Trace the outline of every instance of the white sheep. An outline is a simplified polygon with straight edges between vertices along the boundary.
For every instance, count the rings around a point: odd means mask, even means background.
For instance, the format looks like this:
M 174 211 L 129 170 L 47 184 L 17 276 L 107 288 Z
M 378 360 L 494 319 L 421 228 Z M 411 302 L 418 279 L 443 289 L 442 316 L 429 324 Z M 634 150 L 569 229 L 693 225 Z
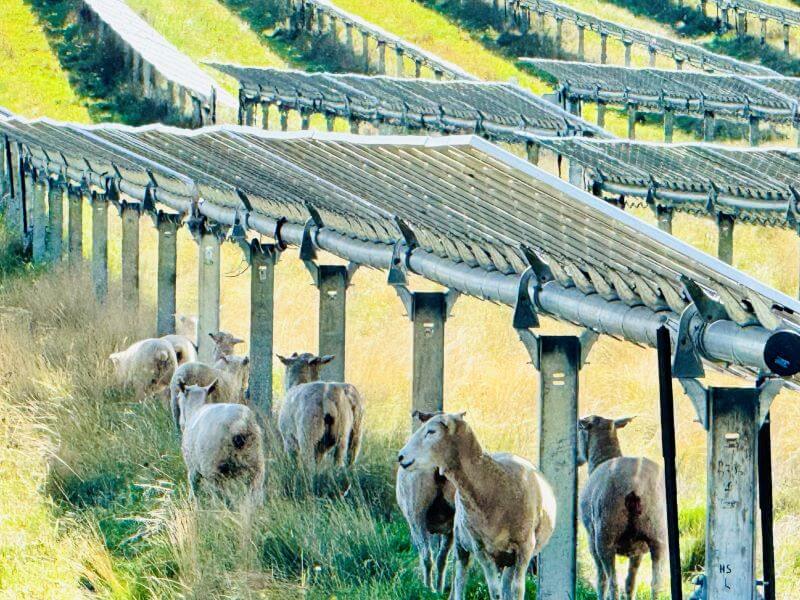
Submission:
M 277 356 L 286 367 L 284 384 L 285 394 L 279 417 L 278 425 L 287 453 L 299 453 L 309 466 L 317 464 L 333 449 L 335 465 L 352 465 L 358 457 L 361 444 L 363 419 L 365 409 L 363 399 L 357 389 L 352 384 L 337 382 L 321 382 L 319 372 L 321 366 L 334 359 L 331 355 L 320 357 L 309 353 L 295 354 L 289 357 Z
M 178 398 L 181 386 L 195 385 L 202 387 L 208 386 L 212 381 L 217 383 L 211 395 L 210 401 L 220 403 L 244 403 L 249 380 L 249 358 L 245 356 L 224 356 L 212 366 L 201 362 L 192 362 L 182 365 L 176 369 L 169 383 L 170 397 L 170 404 L 175 425 L 179 428 L 180 418 L 180 409 Z
M 597 594 L 599 600 L 617 600 L 616 555 L 629 557 L 629 568 L 625 586 L 626 598 L 634 598 L 637 572 L 643 555 L 649 552 L 652 560 L 651 598 L 656 599 L 661 588 L 662 567 L 667 548 L 667 527 L 664 480 L 661 468 L 648 458 L 623 457 L 616 430 L 626 426 L 634 417 L 612 420 L 597 416 L 589 416 L 578 421 L 578 464 L 585 464 L 588 460 L 589 478 L 580 495 L 580 514 L 589 538 L 589 547 L 597 569 Z
M 452 483 L 439 473 L 436 468 L 411 470 L 401 468 L 397 470 L 396 487 L 396 495 L 398 504 L 410 528 L 412 542 L 419 555 L 424 584 L 435 592 L 442 592 L 445 584 L 447 560 L 453 543 L 453 527 L 455 511 L 455 488 Z M 424 424 L 433 414 L 420 413 L 415 411 L 414 415 Z
M 195 315 L 184 315 L 175 313 L 174 318 L 175 316 L 175 334 L 183 336 L 187 338 L 197 347 L 198 343 L 198 317 Z
M 245 342 L 243 339 L 237 337 L 230 333 L 222 331 L 217 332 L 219 333 L 208 333 L 215 345 L 213 359 L 215 362 L 224 356 L 232 355 L 236 346 Z
M 169 334 L 160 338 L 172 344 L 176 354 L 177 362 L 178 366 L 190 362 L 197 361 L 197 349 L 189 337 L 177 334 Z
M 134 389 L 139 400 L 147 395 L 157 393 L 166 389 L 177 366 L 177 358 L 174 348 L 167 340 L 151 338 L 136 342 L 123 351 L 112 353 L 109 358 L 113 363 L 117 380 L 120 385 L 129 386 Z
M 469 564 L 474 553 L 483 569 L 491 597 L 500 600 L 523 600 L 525 575 L 532 557 L 546 545 L 555 527 L 556 503 L 551 487 L 544 478 L 528 461 L 508 453 L 486 454 L 462 414 L 432 414 L 413 434 L 398 456 L 401 468 L 412 471 L 436 469 L 454 485 L 456 490 L 454 526 L 456 559 L 454 579 L 450 596 L 452 600 L 464 599 Z
M 179 394 L 180 422 L 182 433 L 182 451 L 187 470 L 191 498 L 196 498 L 200 482 L 204 479 L 214 491 L 226 494 L 237 484 L 245 483 L 255 506 L 263 502 L 265 467 L 265 459 L 263 451 L 262 431 L 252 410 L 242 404 L 224 403 L 209 403 L 209 396 L 213 393 L 216 382 L 212 382 L 208 387 L 182 386 Z

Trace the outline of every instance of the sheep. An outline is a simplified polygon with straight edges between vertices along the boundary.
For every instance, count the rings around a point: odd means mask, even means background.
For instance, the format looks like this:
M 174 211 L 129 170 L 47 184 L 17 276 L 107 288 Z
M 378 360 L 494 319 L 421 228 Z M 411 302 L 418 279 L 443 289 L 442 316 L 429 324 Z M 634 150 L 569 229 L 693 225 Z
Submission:
M 214 491 L 225 493 L 230 484 L 239 482 L 247 484 L 254 506 L 263 503 L 265 468 L 261 429 L 252 410 L 244 405 L 232 403 L 209 403 L 209 398 L 218 382 L 213 382 L 205 387 L 181 384 L 178 400 L 180 407 L 180 425 L 182 432 L 182 452 L 187 469 L 190 499 L 196 499 L 201 480 L 205 480 Z
M 498 600 L 523 600 L 525 574 L 532 557 L 545 546 L 553 532 L 556 516 L 556 501 L 551 487 L 541 474 L 526 460 L 509 453 L 486 454 L 464 418 L 465 413 L 445 414 L 421 415 L 423 422 L 397 456 L 400 468 L 410 471 L 436 469 L 455 486 L 454 544 L 456 551 L 455 573 L 450 596 L 451 600 L 463 600 L 471 556 L 475 554 L 484 572 L 491 598 Z
M 235 346 L 244 342 L 244 340 L 237 337 L 230 333 L 222 331 L 217 332 L 219 333 L 208 333 L 215 345 L 213 360 L 216 361 L 224 356 L 233 354 Z
M 441 593 L 444 589 L 447 560 L 453 543 L 453 526 L 455 510 L 455 488 L 452 483 L 439 473 L 436 468 L 414 470 L 398 469 L 396 481 L 396 495 L 398 504 L 411 530 L 412 543 L 418 552 L 425 586 Z M 425 414 L 415 411 L 414 416 L 424 423 L 434 414 Z M 433 570 L 434 564 L 432 556 L 436 555 L 435 568 L 435 576 Z
M 147 395 L 157 393 L 167 388 L 177 366 L 177 358 L 174 348 L 167 340 L 150 338 L 136 342 L 123 351 L 112 353 L 109 358 L 113 363 L 117 380 L 119 384 L 132 387 L 140 399 Z
M 196 347 L 198 342 L 198 317 L 194 315 L 189 316 L 175 313 L 174 318 L 175 316 L 175 334 L 184 336 L 190 340 Z
M 179 431 L 180 417 L 180 408 L 178 400 L 181 385 L 185 386 L 190 385 L 207 386 L 213 381 L 217 382 L 210 400 L 219 403 L 244 403 L 245 395 L 249 380 L 249 357 L 224 356 L 212 366 L 201 362 L 193 362 L 182 365 L 176 369 L 169 384 L 170 394 L 170 404 L 175 426 Z
M 319 381 L 321 366 L 333 360 L 333 355 L 318 356 L 308 353 L 299 354 L 295 352 L 289 357 L 277 356 L 286 367 L 284 400 L 280 411 L 278 424 L 286 452 L 290 454 L 299 453 L 308 465 L 317 465 L 332 449 L 336 466 L 352 465 L 356 460 L 360 451 L 364 410 L 363 398 L 355 387 L 349 383 Z
M 174 334 L 170 334 L 161 337 L 160 339 L 167 341 L 172 345 L 175 351 L 178 366 L 189 362 L 193 362 L 197 361 L 197 350 L 193 342 L 187 337 L 183 335 Z
M 634 598 L 637 572 L 643 555 L 649 551 L 652 561 L 651 597 L 655 600 L 660 592 L 663 561 L 667 547 L 667 530 L 664 480 L 660 467 L 650 459 L 623 456 L 616 431 L 626 426 L 634 417 L 629 417 L 612 420 L 595 415 L 578 420 L 578 465 L 588 462 L 589 477 L 579 499 L 581 518 L 589 536 L 589 545 L 597 570 L 597 595 L 600 600 L 618 599 L 615 565 L 616 554 L 627 556 L 630 562 L 625 587 L 626 598 Z

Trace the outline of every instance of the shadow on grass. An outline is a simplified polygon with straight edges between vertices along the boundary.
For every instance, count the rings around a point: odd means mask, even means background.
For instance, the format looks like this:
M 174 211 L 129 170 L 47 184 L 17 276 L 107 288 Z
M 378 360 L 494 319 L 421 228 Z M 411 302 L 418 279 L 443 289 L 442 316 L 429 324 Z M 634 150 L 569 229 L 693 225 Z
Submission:
M 605 0 L 622 8 L 626 9 L 636 16 L 641 17 L 667 25 L 680 35 L 687 37 L 699 37 L 719 30 L 720 23 L 716 18 L 708 17 L 697 7 L 680 5 L 670 0 Z
M 81 19 L 82 2 L 78 0 L 27 0 L 42 25 L 49 43 L 67 74 L 72 88 L 84 100 L 92 120 L 96 122 L 111 121 L 134 125 L 161 122 L 177 125 L 185 124 L 185 120 L 168 103 L 145 98 L 129 83 L 123 49 L 113 38 L 99 36 L 95 27 L 87 24 Z
M 703 44 L 705 48 L 713 52 L 730 56 L 748 62 L 757 62 L 786 76 L 800 76 L 800 58 L 796 58 L 768 44 L 762 45 L 757 37 L 745 36 L 740 37 L 733 35 L 721 37 L 717 37 Z

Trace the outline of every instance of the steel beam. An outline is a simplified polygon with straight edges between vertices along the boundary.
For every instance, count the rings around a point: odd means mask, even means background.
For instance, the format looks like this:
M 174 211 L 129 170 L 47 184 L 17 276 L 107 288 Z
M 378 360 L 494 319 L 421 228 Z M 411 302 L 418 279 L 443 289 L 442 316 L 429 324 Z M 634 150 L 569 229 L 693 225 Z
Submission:
M 770 417 L 768 412 L 759 431 L 758 444 L 758 495 L 761 520 L 761 529 L 764 594 L 764 600 L 776 600 L 776 586 L 774 546 L 773 497 L 771 435 Z
M 141 209 L 139 204 L 122 201 L 120 208 L 120 212 L 122 223 L 122 254 L 121 258 L 122 268 L 122 298 L 125 306 L 135 312 L 139 309 L 139 264 L 140 244 L 139 235 L 140 213 Z
M 63 200 L 64 188 L 61 180 L 50 178 L 48 181 L 48 238 L 47 242 L 48 254 L 48 260 L 55 263 L 61 261 L 63 250 L 63 222 L 64 218 L 63 209 Z
M 158 337 L 175 333 L 177 257 L 177 231 L 181 219 L 180 215 L 169 214 L 159 211 L 155 216 L 158 235 L 157 290 L 157 309 L 156 328 Z
M 218 332 L 220 327 L 220 281 L 221 267 L 220 260 L 221 230 L 207 222 L 203 221 L 199 226 L 198 238 L 199 242 L 198 297 L 198 352 L 199 360 L 210 363 L 213 359 L 214 347 L 210 334 Z
M 756 453 L 759 408 L 758 393 L 755 388 L 710 388 L 708 398 L 708 501 L 706 555 L 707 598 L 755 599 L 755 545 Z
M 24 228 L 23 171 L 21 161 L 19 144 L 15 142 L 9 142 L 6 151 L 6 156 L 11 198 L 6 209 L 6 219 L 11 231 L 19 238 L 23 235 Z
M 274 313 L 274 269 L 280 253 L 275 245 L 260 243 L 254 240 L 250 245 L 251 287 L 250 343 L 250 367 L 249 392 L 251 404 L 261 410 L 264 415 L 270 415 L 272 407 L 272 393 L 273 381 L 272 376 Z
M 44 176 L 36 178 L 33 183 L 32 196 L 32 228 L 31 243 L 32 259 L 34 263 L 43 263 L 46 259 L 47 222 L 46 203 L 46 181 Z
M 68 249 L 69 255 L 68 259 L 70 268 L 76 268 L 81 264 L 82 258 L 82 247 L 83 227 L 82 223 L 83 195 L 81 188 L 69 185 L 68 188 Z
M 93 193 L 91 197 L 92 215 L 92 245 L 91 266 L 95 297 L 101 301 L 106 300 L 108 293 L 108 205 L 105 194 Z
M 345 381 L 346 351 L 346 295 L 352 271 L 345 266 L 339 265 L 318 265 L 311 260 L 306 260 L 305 263 L 319 292 L 319 303 L 318 316 L 319 320 L 318 343 L 318 355 L 333 355 L 335 359 L 323 366 L 320 374 L 323 381 Z
M 734 225 L 734 216 L 723 214 L 717 214 L 718 238 L 718 258 L 731 265 L 733 261 Z

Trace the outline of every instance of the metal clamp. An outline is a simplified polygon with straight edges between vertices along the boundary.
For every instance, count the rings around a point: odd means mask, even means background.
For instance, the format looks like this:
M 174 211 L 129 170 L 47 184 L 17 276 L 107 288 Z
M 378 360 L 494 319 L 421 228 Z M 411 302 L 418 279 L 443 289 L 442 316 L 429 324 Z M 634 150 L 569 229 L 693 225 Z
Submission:
M 528 351 L 533 365 L 538 371 L 541 367 L 541 342 L 543 337 L 534 332 L 529 329 L 517 329 L 518 336 Z M 599 337 L 599 333 L 589 329 L 585 329 L 578 337 L 580 349 L 580 353 L 578 369 L 582 368 L 588 361 L 588 357 L 593 346 Z
M 707 431 L 709 427 L 708 416 L 708 405 L 710 397 L 709 389 L 703 386 L 696 378 L 679 378 L 680 383 L 686 394 L 690 398 L 698 416 L 698 421 Z M 758 423 L 759 427 L 763 424 L 768 414 L 772 402 L 785 383 L 783 379 L 777 378 L 766 378 L 756 388 L 759 405 Z

